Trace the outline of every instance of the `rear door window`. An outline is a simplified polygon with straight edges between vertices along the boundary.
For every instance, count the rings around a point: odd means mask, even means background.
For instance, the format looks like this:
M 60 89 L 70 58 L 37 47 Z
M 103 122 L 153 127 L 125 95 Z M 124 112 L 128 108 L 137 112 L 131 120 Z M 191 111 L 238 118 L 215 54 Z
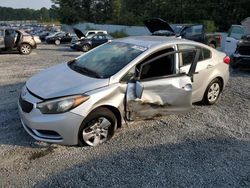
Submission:
M 180 54 L 180 58 L 182 63 L 181 66 L 183 66 L 190 65 L 194 60 L 196 53 L 194 50 L 196 49 L 200 49 L 200 52 L 199 61 L 203 61 L 211 58 L 211 51 L 208 49 L 201 47 L 193 45 L 185 44 L 179 44 L 178 47 L 180 51 L 183 50 L 192 50 L 192 51 L 181 52 Z

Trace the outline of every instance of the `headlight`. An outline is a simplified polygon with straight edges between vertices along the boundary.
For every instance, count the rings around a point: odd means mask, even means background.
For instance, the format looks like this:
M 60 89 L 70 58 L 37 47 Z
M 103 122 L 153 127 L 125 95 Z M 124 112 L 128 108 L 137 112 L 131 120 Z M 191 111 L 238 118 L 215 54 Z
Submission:
M 237 44 L 239 44 L 245 42 L 241 39 L 242 40 L 239 40 Z
M 64 97 L 62 98 L 48 101 L 39 103 L 37 104 L 37 108 L 44 114 L 54 114 L 63 113 L 68 111 L 78 106 L 89 99 L 89 96 L 83 95 L 78 95 L 76 96 Z

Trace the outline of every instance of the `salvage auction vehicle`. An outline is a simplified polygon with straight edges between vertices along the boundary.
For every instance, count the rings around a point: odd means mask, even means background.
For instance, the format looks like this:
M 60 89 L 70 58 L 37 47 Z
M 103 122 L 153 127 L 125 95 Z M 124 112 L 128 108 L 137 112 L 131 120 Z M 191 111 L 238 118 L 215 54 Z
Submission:
M 236 50 L 232 56 L 232 60 L 231 64 L 230 64 L 233 69 L 237 68 L 241 66 L 248 67 L 250 67 L 250 34 L 243 36 L 239 42 L 238 41 Z
M 78 41 L 71 44 L 71 49 L 79 50 L 85 52 L 89 51 L 89 50 L 94 48 L 111 40 L 111 36 L 110 36 L 106 34 L 92 34 L 94 35 L 89 35 L 85 38 L 83 38 L 79 40 Z
M 18 105 L 21 121 L 25 130 L 37 140 L 68 145 L 85 145 L 96 146 L 109 140 L 114 134 L 115 130 L 124 123 L 140 119 L 146 119 L 190 110 L 194 102 L 202 101 L 209 105 L 214 104 L 218 99 L 229 78 L 229 67 L 230 59 L 223 53 L 203 44 L 182 39 L 154 36 L 138 36 L 114 40 L 106 43 L 69 62 L 57 65 L 34 76 L 27 81 L 21 92 Z
M 221 47 L 221 40 L 222 38 L 220 34 L 211 33 L 207 33 L 206 34 L 204 25 L 200 24 L 172 24 L 170 25 L 165 21 L 159 18 L 154 18 L 152 19 L 146 20 L 145 19 L 144 24 L 152 34 L 152 35 L 157 36 L 174 36 L 203 43 L 208 45 L 213 48 L 217 49 Z
M 37 46 L 33 36 L 21 30 L 0 28 L 0 51 L 10 51 L 17 50 L 22 54 L 27 55 L 31 53 L 33 48 L 34 50 Z

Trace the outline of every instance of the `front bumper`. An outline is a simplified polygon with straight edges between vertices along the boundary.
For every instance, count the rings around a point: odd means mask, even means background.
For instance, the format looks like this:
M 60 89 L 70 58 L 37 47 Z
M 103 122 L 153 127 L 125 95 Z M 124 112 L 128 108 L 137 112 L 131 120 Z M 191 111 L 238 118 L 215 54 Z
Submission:
M 76 50 L 81 51 L 82 50 L 82 46 L 78 44 L 74 44 L 70 45 L 70 48 Z
M 28 92 L 26 90 L 26 96 L 22 99 L 29 102 L 34 105 L 33 109 L 28 113 L 23 111 L 19 102 L 18 104 L 18 108 L 21 121 L 24 128 L 34 139 L 41 141 L 66 145 L 74 145 L 78 144 L 78 133 L 79 129 L 84 117 L 73 113 L 72 112 L 68 112 L 60 114 L 48 114 L 50 115 L 43 114 L 35 107 L 36 103 L 41 101 L 36 98 Z
M 237 54 L 233 54 L 233 61 L 234 65 L 241 66 L 243 66 L 250 67 L 250 55 L 243 55 Z

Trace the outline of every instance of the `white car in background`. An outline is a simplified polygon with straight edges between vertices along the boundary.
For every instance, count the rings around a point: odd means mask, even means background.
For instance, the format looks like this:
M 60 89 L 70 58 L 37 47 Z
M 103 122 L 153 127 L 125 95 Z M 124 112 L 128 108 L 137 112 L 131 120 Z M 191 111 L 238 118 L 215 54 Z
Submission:
M 238 43 L 241 39 L 243 36 L 247 34 L 245 27 L 244 27 L 241 25 L 232 25 L 230 29 L 229 30 L 228 35 L 226 39 L 225 45 L 225 49 L 224 51 L 227 55 L 231 56 L 235 51 Z

